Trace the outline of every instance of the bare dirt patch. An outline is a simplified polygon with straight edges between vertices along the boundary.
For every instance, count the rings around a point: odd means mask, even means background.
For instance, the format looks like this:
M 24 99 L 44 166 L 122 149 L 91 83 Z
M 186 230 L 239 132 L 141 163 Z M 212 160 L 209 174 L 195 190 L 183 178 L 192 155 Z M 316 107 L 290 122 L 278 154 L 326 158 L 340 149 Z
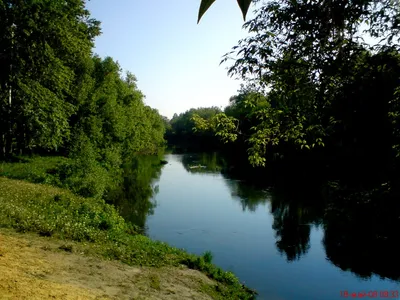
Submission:
M 213 281 L 200 272 L 184 268 L 151 268 L 133 267 L 114 261 L 105 261 L 98 258 L 83 255 L 71 245 L 63 242 L 31 235 L 16 234 L 3 229 L 0 233 L 0 299 L 138 299 L 213 299 L 203 291 L 214 285 Z

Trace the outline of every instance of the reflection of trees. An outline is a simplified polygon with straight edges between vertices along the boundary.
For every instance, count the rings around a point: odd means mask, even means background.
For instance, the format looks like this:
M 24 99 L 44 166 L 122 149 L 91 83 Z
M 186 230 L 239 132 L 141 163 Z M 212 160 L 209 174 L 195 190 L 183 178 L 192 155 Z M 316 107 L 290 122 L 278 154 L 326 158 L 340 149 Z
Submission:
M 346 271 L 350 271 L 362 278 L 369 278 L 374 274 L 384 278 L 400 280 L 400 258 L 398 248 L 398 244 L 400 224 L 399 211 L 400 213 L 399 192 L 389 191 L 390 187 L 383 187 L 368 193 L 359 192 L 353 193 L 342 191 L 335 193 L 335 201 L 332 201 L 327 210 L 324 222 L 325 232 L 323 243 L 325 247 L 327 258 L 336 266 Z
M 158 186 L 152 187 L 153 182 L 159 178 L 161 167 L 159 158 L 155 156 L 141 156 L 135 158 L 124 166 L 124 175 L 123 184 L 117 189 L 110 191 L 107 197 L 107 201 L 115 205 L 123 218 L 127 221 L 144 229 L 147 216 L 153 214 L 156 203 L 150 200 L 154 193 L 158 191 Z
M 327 201 L 315 196 L 317 189 L 310 193 L 303 187 L 301 192 L 298 184 L 297 187 L 285 188 L 284 193 L 277 191 L 271 194 L 271 212 L 274 217 L 273 228 L 276 232 L 276 246 L 281 254 L 285 254 L 288 261 L 297 260 L 309 250 L 310 246 L 309 236 L 312 224 L 323 224 L 324 230 L 324 236 L 323 243 L 327 257 L 331 263 L 345 271 L 351 271 L 357 276 L 363 278 L 369 278 L 374 274 L 384 278 L 400 280 L 400 258 L 397 243 L 399 236 L 400 222 L 399 211 L 400 213 L 399 188 L 395 191 L 388 186 L 367 192 L 351 191 L 339 189 L 335 193 L 330 193 Z
M 292 261 L 297 260 L 307 253 L 310 247 L 310 237 L 311 225 L 320 223 L 322 214 L 321 199 L 312 196 L 312 193 L 299 190 L 301 189 L 292 188 L 296 193 L 292 193 L 276 191 L 272 194 L 271 203 L 271 212 L 274 218 L 273 225 L 273 229 L 275 230 L 277 239 L 276 244 L 278 250 L 282 255 L 286 255 L 287 261 Z
M 310 193 L 302 192 L 306 197 L 300 197 L 301 191 L 298 187 L 300 185 L 293 185 L 292 189 L 296 189 L 299 193 L 293 195 L 286 193 L 271 192 L 259 186 L 255 186 L 249 182 L 242 180 L 235 180 L 235 177 L 229 172 L 224 172 L 223 175 L 226 179 L 226 183 L 231 192 L 232 198 L 241 203 L 243 211 L 248 210 L 254 212 L 260 204 L 271 202 L 271 212 L 274 217 L 273 229 L 276 231 L 276 236 L 277 240 L 276 245 L 280 253 L 285 254 L 288 261 L 298 260 L 302 255 L 306 254 L 310 246 L 310 235 L 311 225 L 320 222 L 322 211 L 321 203 L 320 199 L 313 199 Z M 221 173 L 222 170 L 226 170 L 226 162 L 216 153 L 202 153 L 200 154 L 186 154 L 181 156 L 182 163 L 187 171 L 193 173 Z M 189 168 L 197 165 L 205 167 L 203 168 Z
M 180 156 L 181 161 L 187 172 L 194 173 L 222 174 L 223 169 L 226 169 L 227 163 L 224 157 L 215 152 L 211 153 L 193 153 Z M 233 179 L 227 178 L 227 175 L 223 174 L 226 179 L 226 183 L 230 189 L 233 198 L 241 202 L 243 211 L 247 210 L 254 211 L 256 210 L 259 204 L 268 202 L 268 192 L 262 189 L 258 189 L 244 181 L 240 181 Z
M 325 248 L 327 258 L 331 263 L 345 271 L 349 271 L 362 278 L 369 278 L 375 274 L 381 277 L 400 281 L 400 258 L 397 243 L 400 226 L 400 197 L 399 187 L 391 187 L 387 186 L 368 192 L 346 191 L 342 186 L 333 193 L 331 189 L 322 197 L 320 182 L 313 186 L 310 182 L 315 183 L 314 179 L 307 183 L 307 178 L 303 181 L 294 182 L 287 177 L 284 186 L 270 190 L 251 184 L 252 180 L 247 182 L 236 179 L 245 179 L 246 172 L 236 169 L 238 175 L 233 175 L 229 172 L 222 172 L 230 191 L 233 199 L 241 203 L 243 211 L 255 211 L 260 204 L 270 202 L 271 212 L 274 218 L 272 227 L 275 231 L 277 249 L 289 261 L 298 260 L 307 253 L 310 248 L 310 234 L 312 226 L 323 224 L 324 232 L 323 244 Z M 181 157 L 182 163 L 187 171 L 193 173 L 219 173 L 230 169 L 226 161 L 213 152 L 206 154 L 186 154 Z M 189 168 L 195 165 L 202 165 L 206 168 Z
M 282 211 L 275 211 L 274 215 L 274 219 L 273 228 L 276 232 L 276 239 L 277 237 L 276 245 L 279 252 L 283 255 L 285 254 L 288 261 L 292 261 L 300 259 L 301 256 L 306 254 L 310 247 L 309 243 L 310 235 L 310 225 L 306 224 L 300 224 L 300 220 L 298 216 L 298 212 L 296 211 L 292 214 L 293 208 L 289 208 Z
M 225 162 L 223 158 L 215 152 L 210 153 L 183 154 L 180 158 L 182 163 L 186 171 L 193 173 L 214 173 L 219 174 L 225 164 Z
M 267 203 L 270 199 L 270 193 L 264 189 L 258 189 L 251 185 L 243 181 L 231 180 L 227 179 L 226 182 L 227 185 L 230 189 L 232 198 L 240 202 L 242 206 L 243 211 L 249 210 L 250 211 L 255 212 L 259 205 Z

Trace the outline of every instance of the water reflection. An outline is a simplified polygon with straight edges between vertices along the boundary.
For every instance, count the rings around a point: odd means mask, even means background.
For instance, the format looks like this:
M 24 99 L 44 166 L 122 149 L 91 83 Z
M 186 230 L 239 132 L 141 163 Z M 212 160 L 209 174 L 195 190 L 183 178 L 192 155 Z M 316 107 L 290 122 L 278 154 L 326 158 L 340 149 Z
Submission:
M 361 278 L 368 279 L 375 274 L 382 278 L 387 278 L 398 281 L 400 280 L 400 261 L 398 247 L 398 243 L 400 224 L 400 216 L 399 218 L 400 206 L 399 199 L 394 197 L 395 193 L 382 193 L 378 191 L 367 197 L 361 193 L 355 195 L 351 195 L 346 191 L 339 190 L 336 194 L 335 202 L 331 202 L 329 206 L 326 208 L 324 222 L 325 234 L 323 241 L 328 259 L 336 266 L 345 271 L 350 271 Z
M 194 173 L 211 173 L 218 174 L 222 171 L 224 166 L 226 163 L 222 156 L 218 155 L 215 151 L 210 153 L 188 154 L 181 155 L 180 157 L 182 164 L 187 172 Z
M 268 190 L 264 189 L 257 189 L 253 186 L 243 181 L 231 180 L 227 179 L 226 184 L 230 189 L 231 193 L 231 197 L 235 200 L 240 202 L 242 207 L 242 211 L 247 211 L 255 212 L 260 205 L 264 205 L 270 201 L 271 194 Z
M 230 178 L 225 171 L 230 168 L 229 167 L 226 160 L 216 152 L 212 153 L 195 153 L 181 155 L 180 160 L 186 171 L 195 174 L 200 174 L 204 173 L 209 174 L 222 174 L 226 180 L 225 183 L 230 189 L 232 198 L 240 202 L 242 206 L 243 211 L 249 210 L 255 212 L 258 206 L 269 202 L 270 192 L 266 189 L 257 188 L 249 183 L 248 182 Z
M 127 221 L 137 226 L 145 231 L 145 227 L 147 216 L 153 214 L 156 204 L 153 198 L 154 194 L 158 192 L 158 187 L 156 183 L 160 176 L 162 166 L 160 163 L 160 158 L 156 156 L 139 156 L 134 158 L 128 163 L 126 163 L 124 167 L 123 182 L 118 188 L 109 192 L 106 199 L 108 203 L 114 204 L 117 208 L 121 216 Z
M 284 188 L 267 189 L 254 186 L 245 181 L 231 179 L 227 162 L 216 153 L 204 153 L 202 154 L 183 154 L 180 159 L 186 171 L 192 173 L 223 174 L 226 184 L 229 188 L 233 199 L 240 202 L 243 211 L 255 212 L 259 207 L 269 203 L 273 221 L 272 227 L 275 233 L 276 247 L 280 254 L 284 256 L 288 262 L 297 261 L 307 254 L 310 249 L 310 234 L 312 227 L 323 226 L 324 232 L 323 243 L 327 259 L 334 265 L 345 271 L 350 271 L 360 278 L 367 279 L 374 275 L 395 280 L 400 280 L 400 261 L 397 249 L 398 230 L 400 229 L 400 199 L 385 198 L 384 193 L 378 193 L 374 196 L 361 194 L 357 197 L 351 197 L 338 193 L 323 194 L 321 187 L 314 186 L 309 182 L 286 182 Z
M 254 186 L 243 180 L 233 180 L 228 177 L 227 172 L 223 172 L 226 184 L 229 188 L 233 199 L 240 202 L 242 207 L 243 211 L 247 211 L 255 212 L 259 206 L 270 202 L 271 212 L 274 218 L 273 224 L 276 240 L 276 247 L 281 254 L 286 256 L 287 261 L 291 261 L 298 260 L 301 256 L 306 254 L 310 247 L 310 238 L 311 224 L 318 224 L 321 216 L 320 209 L 311 201 L 307 204 L 301 201 L 293 195 L 284 194 Z M 201 154 L 186 154 L 181 156 L 181 162 L 187 171 L 193 173 L 221 173 L 222 170 L 226 170 L 226 166 L 223 165 L 224 161 L 215 153 L 210 154 L 205 153 Z M 200 166 L 195 168 L 192 166 Z
M 310 237 L 311 227 L 319 225 L 321 222 L 323 210 L 322 205 L 322 201 L 313 195 L 311 192 L 295 186 L 287 190 L 275 190 L 271 199 L 271 214 L 274 216 L 273 227 L 276 233 L 276 247 L 281 254 L 286 256 L 288 262 L 298 260 L 310 250 Z

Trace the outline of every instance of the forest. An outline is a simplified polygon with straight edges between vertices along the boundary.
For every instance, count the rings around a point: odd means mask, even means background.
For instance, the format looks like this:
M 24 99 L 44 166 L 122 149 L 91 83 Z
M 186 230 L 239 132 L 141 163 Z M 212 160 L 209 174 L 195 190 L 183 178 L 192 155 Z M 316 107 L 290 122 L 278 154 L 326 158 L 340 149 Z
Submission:
M 11 160 L 17 156 L 26 155 L 62 155 L 71 158 L 57 170 L 59 184 L 83 196 L 103 197 L 106 191 L 111 189 L 121 181 L 122 164 L 135 154 L 156 154 L 164 145 L 165 124 L 157 110 L 145 105 L 144 94 L 138 89 L 136 77 L 128 72 L 124 75 L 117 61 L 110 57 L 102 58 L 93 53 L 94 39 L 101 34 L 100 22 L 92 18 L 83 1 L 79 0 L 64 1 L 51 1 L 0 1 L 0 123 L 0 155 L 3 160 Z

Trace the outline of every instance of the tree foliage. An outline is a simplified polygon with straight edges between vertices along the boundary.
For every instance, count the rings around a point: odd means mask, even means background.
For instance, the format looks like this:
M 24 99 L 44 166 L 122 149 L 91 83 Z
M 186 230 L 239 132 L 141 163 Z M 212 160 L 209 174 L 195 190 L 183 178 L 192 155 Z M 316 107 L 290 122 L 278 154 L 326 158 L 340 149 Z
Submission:
M 94 38 L 100 34 L 100 22 L 91 18 L 83 0 L 53 1 L 49 0 L 27 1 L 0 0 L 0 154 L 4 157 L 21 153 L 44 152 L 59 152 L 66 153 L 72 158 L 71 162 L 62 168 L 62 175 L 70 188 L 76 192 L 86 196 L 101 196 L 114 185 L 119 177 L 124 159 L 138 153 L 145 154 L 156 153 L 164 143 L 165 125 L 157 110 L 151 108 L 144 103 L 144 94 L 138 89 L 136 77 L 132 73 L 122 74 L 119 64 L 109 57 L 103 59 L 92 53 Z
M 227 140 L 234 140 L 241 135 L 246 138 L 250 163 L 254 165 L 265 165 L 266 151 L 272 147 L 276 151 L 289 144 L 295 149 L 302 150 L 330 144 L 330 150 L 340 145 L 343 152 L 349 150 L 354 157 L 359 149 L 365 149 L 364 158 L 374 152 L 380 157 L 394 157 L 393 149 L 398 149 L 398 129 L 398 97 L 395 93 L 399 86 L 398 60 L 400 19 L 397 6 L 391 1 L 301 1 L 262 1 L 255 17 L 243 26 L 251 33 L 223 57 L 223 62 L 234 60 L 228 74 L 244 79 L 248 91 L 240 91 L 238 96 L 243 104 L 241 108 L 230 105 L 226 112 L 232 115 L 218 115 L 210 124 L 217 134 Z M 199 129 L 208 127 L 201 119 L 195 119 Z M 374 39 L 375 43 L 366 44 L 363 39 L 368 35 Z M 371 142 L 371 135 L 380 137 Z M 259 99 L 264 99 L 262 106 Z
M 85 99 L 77 106 L 76 118 L 72 126 L 73 135 L 70 154 L 74 160 L 69 166 L 65 167 L 65 175 L 69 180 L 70 188 L 80 194 L 92 196 L 102 196 L 105 192 L 120 184 L 123 164 L 126 158 L 130 158 L 135 154 L 156 154 L 159 148 L 163 146 L 165 129 L 163 121 L 157 110 L 151 108 L 144 103 L 144 96 L 137 86 L 135 76 L 128 72 L 126 76 L 122 76 L 120 67 L 110 56 L 104 59 L 94 56 L 88 64 L 85 80 L 78 91 L 79 95 L 85 95 Z M 86 177 L 87 181 L 81 179 Z
M 14 152 L 16 148 L 21 151 L 27 148 L 37 148 L 56 149 L 64 144 L 70 138 L 69 118 L 73 113 L 75 109 L 71 102 L 75 80 L 75 70 L 86 56 L 90 55 L 94 37 L 100 33 L 99 22 L 90 18 L 89 12 L 85 9 L 83 1 L 74 0 L 66 1 L 5 1 L 0 1 L 0 27 L 2 31 L 0 42 L 1 80 L 0 85 L 1 105 L 0 116 L 2 121 L 0 142 L 3 154 Z
M 174 114 L 173 118 L 169 122 L 170 126 L 166 136 L 168 140 L 173 141 L 182 141 L 187 140 L 192 138 L 211 137 L 215 134 L 213 131 L 206 128 L 202 128 L 202 130 L 196 130 L 195 125 L 196 124 L 193 118 L 199 117 L 203 120 L 210 120 L 217 114 L 221 113 L 221 109 L 217 107 L 202 107 L 200 108 L 193 108 L 183 113 L 179 114 Z

